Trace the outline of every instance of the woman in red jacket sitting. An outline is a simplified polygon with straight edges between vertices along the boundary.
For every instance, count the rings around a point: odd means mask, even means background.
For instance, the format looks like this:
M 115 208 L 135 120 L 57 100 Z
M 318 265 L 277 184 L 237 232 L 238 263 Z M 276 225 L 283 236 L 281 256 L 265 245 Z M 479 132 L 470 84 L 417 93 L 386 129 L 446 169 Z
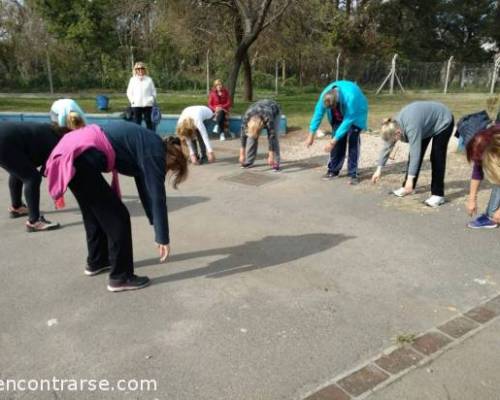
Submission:
M 225 123 L 228 119 L 229 113 L 232 105 L 232 101 L 228 91 L 223 85 L 221 80 L 219 79 L 214 81 L 213 87 L 209 94 L 208 103 L 209 108 L 214 112 L 214 118 L 216 122 L 213 132 L 220 135 L 220 140 L 226 140 L 226 135 L 231 139 L 231 135 L 228 131 L 225 135 L 225 131 L 224 127 Z

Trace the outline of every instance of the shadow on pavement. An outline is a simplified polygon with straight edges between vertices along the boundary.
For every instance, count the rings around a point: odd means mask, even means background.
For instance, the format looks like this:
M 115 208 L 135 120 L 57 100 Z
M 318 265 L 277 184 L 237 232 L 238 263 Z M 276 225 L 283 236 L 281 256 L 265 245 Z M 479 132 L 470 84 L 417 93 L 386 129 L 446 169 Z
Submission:
M 221 255 L 225 257 L 212 262 L 205 266 L 198 268 L 171 274 L 156 278 L 151 281 L 155 284 L 204 276 L 208 278 L 219 278 L 233 274 L 266 268 L 288 263 L 301 258 L 327 250 L 356 237 L 339 234 L 316 233 L 293 236 L 267 236 L 259 240 L 251 241 L 235 246 L 197 251 L 174 255 L 169 259 L 169 263 L 193 259 L 201 257 L 207 257 Z M 141 267 L 158 264 L 158 258 L 153 258 L 136 262 L 134 267 Z

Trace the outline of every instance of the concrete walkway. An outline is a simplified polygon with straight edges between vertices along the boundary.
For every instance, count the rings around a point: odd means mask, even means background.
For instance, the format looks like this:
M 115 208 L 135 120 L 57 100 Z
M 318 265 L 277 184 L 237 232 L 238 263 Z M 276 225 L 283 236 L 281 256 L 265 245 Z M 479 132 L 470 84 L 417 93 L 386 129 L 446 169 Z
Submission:
M 44 185 L 42 202 L 47 218 L 63 223 L 63 230 L 40 234 L 27 234 L 21 221 L 0 217 L 0 268 L 3 285 L 0 296 L 0 379 L 106 379 L 113 383 L 123 379 L 155 379 L 157 391 L 59 392 L 0 392 L 0 399 L 80 399 L 277 400 L 301 399 L 393 344 L 397 335 L 422 333 L 498 294 L 500 278 L 500 230 L 476 232 L 465 229 L 466 218 L 462 204 L 450 203 L 433 212 L 411 213 L 383 205 L 387 197 L 385 189 L 362 190 L 348 186 L 345 178 L 330 183 L 319 180 L 323 170 L 309 162 L 287 163 L 282 173 L 272 173 L 261 158 L 260 166 L 244 172 L 236 163 L 237 141 L 215 144 L 219 163 L 191 168 L 189 180 L 177 191 L 167 189 L 173 255 L 167 264 L 159 264 L 151 228 L 145 218 L 132 179 L 121 179 L 125 202 L 131 212 L 137 273 L 152 277 L 153 286 L 133 293 L 112 294 L 105 290 L 106 276 L 84 277 L 86 247 L 81 217 L 71 194 L 67 196 L 68 209 L 54 213 Z M 8 206 L 7 175 L 0 171 L 0 205 Z M 489 340 L 499 333 L 497 323 L 466 344 L 473 347 L 476 340 Z M 480 358 L 469 358 L 471 368 L 480 367 Z M 388 387 L 398 399 L 398 387 Z M 488 400 L 492 398 L 474 396 L 474 400 Z M 429 380 L 441 376 L 429 373 Z M 483 379 L 491 383 L 492 374 Z

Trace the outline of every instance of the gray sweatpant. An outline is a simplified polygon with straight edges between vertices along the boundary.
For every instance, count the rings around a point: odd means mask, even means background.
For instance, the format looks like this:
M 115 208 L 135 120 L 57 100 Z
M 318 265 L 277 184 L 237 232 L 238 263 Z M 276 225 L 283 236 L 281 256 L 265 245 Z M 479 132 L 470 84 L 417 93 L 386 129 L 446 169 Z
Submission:
M 274 135 L 268 135 L 268 143 L 269 145 L 268 150 L 274 152 L 274 158 L 275 162 L 280 163 L 279 131 L 280 127 L 280 116 L 275 119 L 274 124 Z M 247 135 L 246 152 L 246 164 L 253 164 L 255 160 L 257 154 L 258 146 L 258 141 L 259 135 L 255 139 Z

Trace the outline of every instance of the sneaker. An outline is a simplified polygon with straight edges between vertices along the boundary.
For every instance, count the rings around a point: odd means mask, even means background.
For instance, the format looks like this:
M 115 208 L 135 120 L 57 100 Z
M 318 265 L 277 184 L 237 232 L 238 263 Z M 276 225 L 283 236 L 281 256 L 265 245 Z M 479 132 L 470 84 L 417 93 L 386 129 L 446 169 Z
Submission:
M 335 173 L 331 171 L 329 171 L 324 175 L 322 176 L 322 180 L 328 181 L 333 179 L 337 177 L 338 175 L 338 173 Z
M 245 163 L 241 165 L 241 168 L 244 169 L 248 169 L 253 167 L 253 164 L 247 163 Z
M 17 208 L 10 206 L 9 209 L 8 208 L 10 218 L 14 218 L 13 219 L 28 215 L 28 209 L 24 204 Z
M 207 155 L 203 155 L 199 160 L 200 165 L 203 164 L 204 164 L 208 163 L 208 159 Z
M 498 224 L 489 218 L 486 214 L 482 214 L 474 220 L 469 222 L 467 226 L 470 228 L 475 229 L 493 229 L 498 227 Z
M 280 165 L 278 162 L 273 162 L 272 165 L 272 170 L 276 172 L 279 172 L 281 170 Z
M 219 137 L 220 142 L 221 141 L 225 141 L 226 139 L 224 133 L 221 133 Z
M 87 276 L 94 276 L 111 269 L 111 265 L 107 265 L 99 267 L 92 267 L 88 265 L 85 267 L 84 274 Z
M 38 232 L 54 230 L 60 228 L 60 224 L 58 223 L 54 223 L 47 220 L 42 216 L 41 216 L 38 221 L 32 223 L 28 221 L 26 223 L 26 228 L 28 232 Z
M 392 195 L 393 194 L 398 197 L 404 197 L 406 196 L 414 193 L 414 191 L 410 192 L 411 193 L 406 193 L 405 189 L 402 187 L 398 189 L 392 191 Z
M 230 133 L 232 132 L 227 131 L 229 132 L 225 132 L 224 135 L 226 140 L 232 140 L 233 138 L 232 134 Z
M 107 287 L 108 290 L 112 292 L 117 292 L 131 290 L 135 290 L 143 288 L 150 285 L 150 279 L 145 276 L 141 277 L 136 275 L 132 275 L 131 277 L 123 281 L 121 280 L 109 280 Z
M 443 196 L 432 195 L 424 202 L 427 206 L 432 207 L 437 207 L 445 203 L 445 200 Z
M 355 177 L 350 177 L 349 181 L 348 182 L 349 185 L 354 185 L 352 186 L 359 184 L 360 182 L 360 180 L 358 176 L 353 176 Z

